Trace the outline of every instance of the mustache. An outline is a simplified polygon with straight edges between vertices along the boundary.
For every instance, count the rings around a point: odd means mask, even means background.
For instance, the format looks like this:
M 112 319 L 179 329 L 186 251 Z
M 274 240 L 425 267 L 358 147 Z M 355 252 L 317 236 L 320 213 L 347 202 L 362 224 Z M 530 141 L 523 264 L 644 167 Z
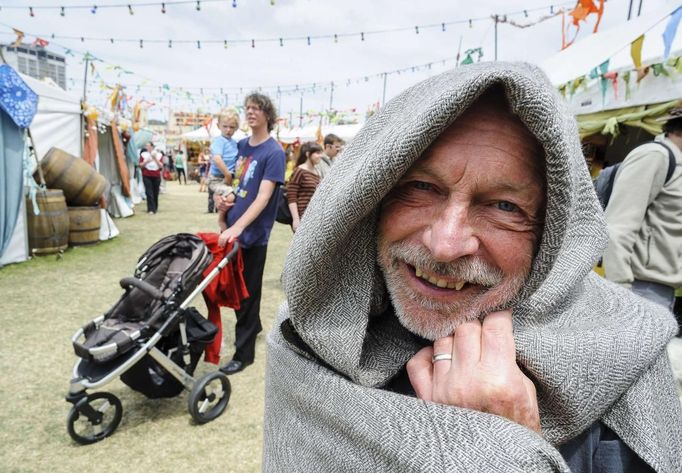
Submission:
M 492 287 L 501 283 L 504 278 L 503 272 L 498 268 L 493 266 L 481 259 L 473 256 L 464 256 L 454 261 L 446 263 L 434 260 L 427 248 L 405 242 L 399 242 L 389 246 L 387 253 L 390 259 L 390 263 L 396 270 L 400 261 L 429 273 L 488 287 Z

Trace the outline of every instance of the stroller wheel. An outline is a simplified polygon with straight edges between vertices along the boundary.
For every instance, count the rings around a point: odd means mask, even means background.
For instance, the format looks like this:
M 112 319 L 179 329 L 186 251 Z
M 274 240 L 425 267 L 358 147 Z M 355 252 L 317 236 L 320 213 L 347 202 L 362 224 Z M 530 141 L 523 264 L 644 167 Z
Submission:
M 188 406 L 189 412 L 196 423 L 201 424 L 208 422 L 220 416 L 228 404 L 231 393 L 231 385 L 226 375 L 221 372 L 218 371 L 209 373 L 202 377 L 197 381 L 190 394 L 188 400 Z
M 122 417 L 122 406 L 120 400 L 113 394 L 106 392 L 98 392 L 84 397 L 72 407 L 67 417 L 67 430 L 72 439 L 83 445 L 91 444 L 99 441 L 112 434 L 118 426 Z

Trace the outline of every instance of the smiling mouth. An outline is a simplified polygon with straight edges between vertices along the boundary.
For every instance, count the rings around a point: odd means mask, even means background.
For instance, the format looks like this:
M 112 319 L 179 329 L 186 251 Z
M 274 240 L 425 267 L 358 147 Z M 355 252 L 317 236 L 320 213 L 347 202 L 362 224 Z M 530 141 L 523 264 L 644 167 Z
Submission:
M 428 274 L 420 268 L 410 266 L 411 269 L 416 277 L 427 283 L 440 289 L 452 289 L 456 291 L 459 291 L 466 287 L 470 286 L 471 284 L 464 280 L 459 280 L 447 278 L 432 274 Z

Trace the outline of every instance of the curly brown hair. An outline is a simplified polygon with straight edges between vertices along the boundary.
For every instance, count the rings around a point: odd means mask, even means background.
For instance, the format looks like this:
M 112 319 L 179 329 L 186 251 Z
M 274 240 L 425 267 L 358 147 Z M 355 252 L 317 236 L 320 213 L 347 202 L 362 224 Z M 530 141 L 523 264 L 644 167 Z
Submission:
M 257 92 L 253 92 L 246 97 L 244 101 L 244 106 L 247 106 L 249 102 L 256 105 L 265 113 L 267 120 L 268 132 L 272 131 L 277 120 L 277 110 L 271 99 L 266 95 Z

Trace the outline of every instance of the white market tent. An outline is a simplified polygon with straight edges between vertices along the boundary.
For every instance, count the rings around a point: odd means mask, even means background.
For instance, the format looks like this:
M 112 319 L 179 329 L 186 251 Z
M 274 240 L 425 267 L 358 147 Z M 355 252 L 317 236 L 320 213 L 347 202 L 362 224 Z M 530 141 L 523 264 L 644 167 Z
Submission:
M 570 109 L 576 116 L 607 110 L 664 102 L 682 98 L 682 74 L 656 75 L 650 72 L 638 85 L 632 77 L 627 87 L 623 78 L 623 72 L 634 70 L 633 60 L 630 55 L 630 44 L 642 35 L 646 35 L 642 50 L 642 62 L 643 66 L 662 61 L 664 48 L 661 36 L 672 13 L 682 6 L 682 0 L 676 0 L 653 12 L 634 19 L 616 27 L 593 34 L 549 58 L 540 65 L 554 85 L 558 87 L 582 76 L 588 76 L 592 70 L 608 60 L 608 70 L 617 72 L 619 77 L 617 81 L 618 91 L 617 95 L 610 83 L 607 93 L 602 94 L 600 78 L 588 80 L 572 95 L 566 94 Z M 679 55 L 682 50 L 682 34 L 677 34 L 672 45 L 672 56 Z M 630 93 L 626 95 L 626 88 Z
M 55 146 L 75 156 L 81 156 L 81 110 L 80 99 L 73 96 L 56 85 L 49 84 L 25 75 L 20 75 L 26 83 L 39 97 L 38 110 L 29 128 L 34 141 L 37 158 L 42 159 L 49 149 Z
M 36 155 L 40 160 L 51 147 L 56 146 L 76 156 L 80 156 L 81 128 L 80 114 L 81 110 L 80 100 L 57 86 L 46 83 L 25 75 L 19 74 L 25 83 L 39 96 L 37 111 L 29 128 L 35 147 Z M 26 219 L 26 202 L 22 197 L 17 220 L 8 244 L 0 258 L 0 267 L 6 264 L 24 261 L 29 258 Z
M 348 143 L 357 133 L 364 124 L 347 124 L 345 125 L 323 125 L 321 128 L 316 125 L 309 125 L 302 127 L 296 127 L 289 129 L 280 129 L 278 137 L 279 141 L 286 143 L 292 143 L 296 141 L 304 142 L 309 141 L 317 141 L 319 127 L 322 136 L 332 133 Z
M 219 136 L 221 133 L 217 125 L 217 119 L 214 118 L 211 123 L 210 128 L 210 132 L 203 126 L 191 131 L 182 134 L 182 139 L 186 141 L 209 141 L 213 138 Z M 233 139 L 237 141 L 247 136 L 241 129 L 238 129 L 233 136 Z

